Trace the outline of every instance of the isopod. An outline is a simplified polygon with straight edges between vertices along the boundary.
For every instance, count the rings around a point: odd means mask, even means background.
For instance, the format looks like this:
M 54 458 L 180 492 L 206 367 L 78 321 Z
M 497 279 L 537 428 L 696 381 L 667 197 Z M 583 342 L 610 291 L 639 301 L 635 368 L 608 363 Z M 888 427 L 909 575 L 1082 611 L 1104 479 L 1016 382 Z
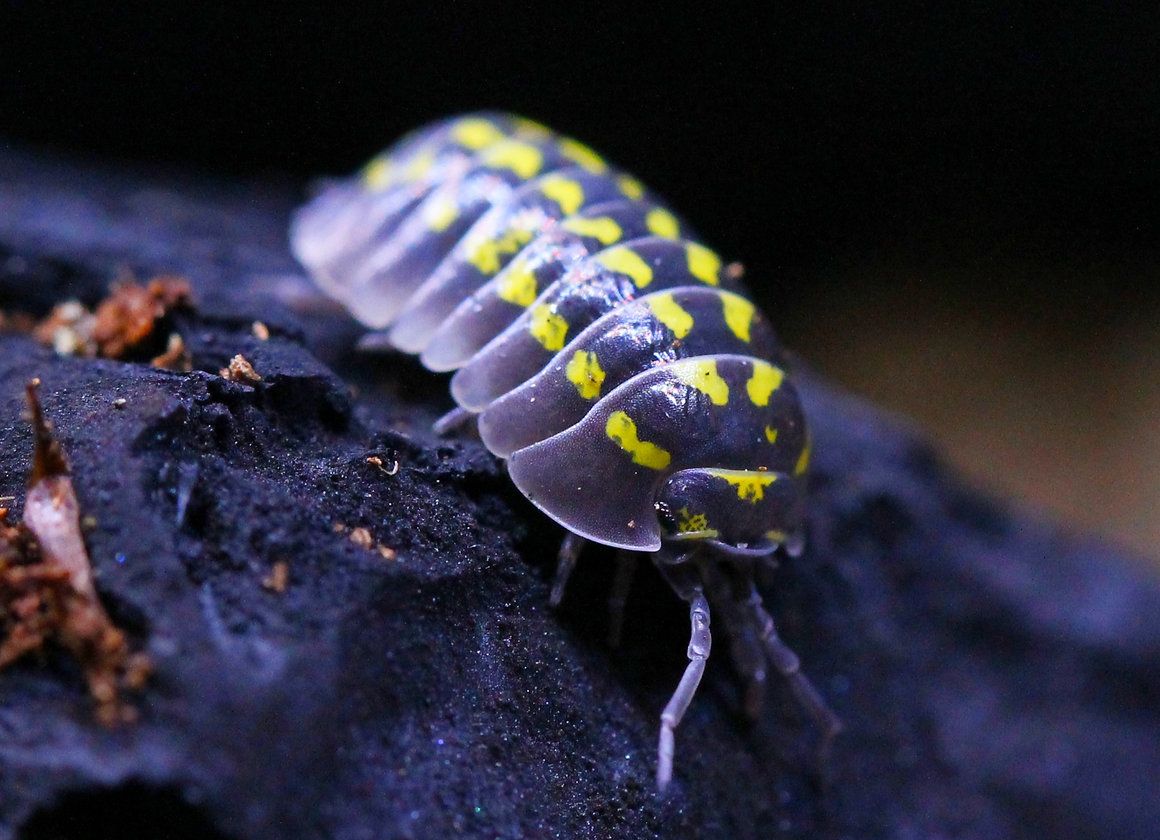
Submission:
M 842 727 L 776 631 L 753 581 L 758 565 L 772 563 L 779 548 L 794 556 L 802 549 L 805 484 L 812 445 L 799 398 L 784 369 L 779 346 L 768 321 L 746 296 L 739 277 L 682 220 L 632 176 L 614 169 L 588 147 L 522 117 L 478 112 L 421 128 L 375 158 L 358 175 L 330 187 L 297 213 L 290 232 L 294 252 L 323 289 L 372 330 L 363 342 L 416 354 L 431 371 L 452 371 L 451 392 L 459 407 L 437 425 L 444 430 L 474 418 L 484 445 L 506 461 L 511 480 L 532 503 L 567 530 L 551 595 L 556 605 L 586 540 L 620 550 L 610 602 L 617 636 L 633 565 L 645 553 L 691 611 L 687 669 L 661 715 L 656 779 L 662 791 L 672 779 L 675 731 L 693 698 L 711 650 L 710 602 L 731 630 L 731 655 L 748 682 L 747 709 L 756 714 L 769 665 L 782 675 L 828 743 Z

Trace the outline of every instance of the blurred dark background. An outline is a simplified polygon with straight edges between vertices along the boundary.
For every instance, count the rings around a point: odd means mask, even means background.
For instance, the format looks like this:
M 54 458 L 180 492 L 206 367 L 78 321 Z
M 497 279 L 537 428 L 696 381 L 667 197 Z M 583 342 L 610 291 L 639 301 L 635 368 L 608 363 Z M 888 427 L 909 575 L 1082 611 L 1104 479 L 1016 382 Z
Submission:
M 477 107 L 514 109 L 578 136 L 661 191 L 722 253 L 745 262 L 755 293 L 791 345 L 810 363 L 857 392 L 913 417 L 941 440 L 949 456 L 984 486 L 1048 507 L 1068 523 L 1105 532 L 1160 556 L 1160 211 L 1160 64 L 1154 7 L 1104 9 L 1074 2 L 1027 6 L 989 0 L 964 7 L 816 5 L 792 13 L 778 5 L 747 15 L 641 6 L 334 4 L 305 18 L 235 5 L 209 11 L 0 2 L 0 138 L 77 155 L 194 167 L 222 174 L 296 179 L 351 170 L 400 133 L 430 118 Z

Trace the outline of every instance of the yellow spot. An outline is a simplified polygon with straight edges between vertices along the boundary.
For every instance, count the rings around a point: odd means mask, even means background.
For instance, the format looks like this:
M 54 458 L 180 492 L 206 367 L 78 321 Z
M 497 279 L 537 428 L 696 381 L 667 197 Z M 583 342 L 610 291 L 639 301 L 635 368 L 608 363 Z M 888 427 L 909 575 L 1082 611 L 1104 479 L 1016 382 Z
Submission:
M 719 256 L 706 247 L 696 243 L 687 243 L 687 258 L 689 271 L 696 278 L 709 285 L 716 286 L 719 282 L 718 276 L 722 265 Z
M 734 486 L 739 499 L 743 501 L 748 501 L 755 504 L 764 498 L 764 490 L 778 478 L 775 473 L 732 470 L 712 470 L 710 473 Z
M 752 374 L 746 385 L 749 398 L 754 405 L 765 406 L 769 404 L 772 393 L 780 387 L 784 378 L 784 374 L 780 369 L 765 362 L 754 360 Z
M 642 198 L 644 194 L 644 188 L 640 181 L 628 175 L 620 175 L 616 181 L 617 185 L 621 192 L 628 198 L 634 200 L 638 200 Z
M 810 462 L 812 451 L 812 436 L 807 433 L 805 443 L 794 468 L 794 476 L 802 476 L 807 470 Z
M 429 174 L 435 163 L 435 156 L 432 150 L 426 149 L 410 159 L 404 167 L 400 180 L 404 182 L 411 182 L 421 180 Z
M 679 223 L 672 213 L 662 208 L 657 207 L 650 211 L 646 216 L 645 222 L 648 229 L 654 235 L 670 239 L 675 239 L 679 237 Z
M 386 188 L 392 183 L 394 166 L 391 161 L 384 156 L 380 156 L 371 160 L 364 169 L 362 175 L 362 180 L 365 187 L 371 190 L 382 190 Z
M 550 134 L 550 130 L 542 124 L 536 121 L 523 117 L 514 117 L 512 120 L 513 124 L 521 135 L 537 138 L 547 138 Z
M 717 530 L 709 528 L 708 516 L 703 513 L 692 514 L 687 506 L 679 510 L 678 533 L 690 537 L 715 537 L 719 535 Z
M 505 135 L 490 121 L 480 118 L 465 118 L 456 122 L 451 131 L 452 137 L 455 142 L 471 150 L 478 150 L 501 141 L 505 139 Z
M 541 304 L 531 311 L 529 330 L 530 334 L 547 350 L 557 351 L 563 348 L 568 327 L 566 320 L 554 312 L 549 304 Z
M 582 167 L 590 172 L 598 174 L 604 172 L 607 168 L 607 164 L 597 153 L 587 146 L 571 138 L 560 138 L 558 145 L 561 153 L 575 162 Z
M 694 326 L 694 318 L 678 304 L 671 293 L 647 295 L 643 300 L 658 320 L 672 331 L 679 340 L 686 337 Z
M 722 292 L 721 296 L 725 322 L 731 332 L 741 340 L 747 343 L 751 341 L 751 326 L 755 313 L 755 307 L 750 301 L 738 295 Z
M 497 281 L 496 293 L 502 300 L 523 308 L 530 307 L 538 295 L 537 280 L 534 274 L 523 260 L 517 260 L 509 265 Z
M 565 368 L 565 375 L 576 387 L 581 397 L 586 400 L 593 400 L 599 396 L 606 373 L 601 367 L 595 353 L 590 351 L 577 350 Z
M 533 145 L 515 140 L 507 140 L 490 147 L 481 153 L 480 161 L 488 167 L 509 169 L 520 178 L 526 180 L 535 176 L 543 166 L 543 154 L 540 149 Z
M 542 194 L 549 199 L 556 202 L 566 216 L 574 213 L 583 205 L 585 198 L 582 185 L 576 181 L 558 176 L 549 176 L 543 180 L 541 190 Z
M 608 249 L 598 253 L 595 259 L 599 264 L 612 271 L 627 275 L 637 288 L 643 288 L 653 281 L 653 271 L 646 261 L 630 248 L 622 246 Z
M 569 218 L 561 221 L 561 228 L 581 236 L 594 238 L 604 245 L 609 245 L 619 240 L 622 234 L 621 227 L 612 219 L 608 217 L 597 217 L 595 218 Z
M 515 227 L 506 230 L 496 237 L 482 239 L 468 246 L 468 261 L 486 276 L 491 276 L 498 272 L 504 265 L 502 258 L 516 253 L 533 238 L 533 232 L 523 228 Z
M 766 425 L 764 431 L 765 437 L 770 444 L 776 443 L 779 430 L 768 425 Z
M 425 213 L 425 220 L 429 228 L 436 232 L 445 232 L 458 216 L 458 209 L 450 199 L 444 198 L 427 207 Z
M 669 369 L 674 377 L 683 383 L 707 395 L 714 405 L 722 406 L 728 404 L 729 394 L 728 383 L 719 375 L 715 361 L 711 359 L 699 359 L 695 358 L 671 364 Z
M 672 458 L 669 452 L 653 443 L 639 439 L 636 424 L 628 414 L 623 411 L 615 411 L 608 418 L 605 431 L 607 436 L 623 450 L 631 455 L 634 463 L 655 470 L 662 470 L 668 466 Z

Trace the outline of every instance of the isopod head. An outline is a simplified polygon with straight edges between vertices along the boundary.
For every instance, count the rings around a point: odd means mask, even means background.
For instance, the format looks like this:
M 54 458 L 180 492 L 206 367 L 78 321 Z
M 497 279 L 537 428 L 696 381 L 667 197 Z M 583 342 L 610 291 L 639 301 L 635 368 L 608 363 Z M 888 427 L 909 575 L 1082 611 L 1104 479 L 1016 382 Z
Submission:
M 767 471 L 694 468 L 679 471 L 670 476 L 658 492 L 656 508 L 664 539 L 683 542 L 705 540 L 714 545 L 761 554 L 769 554 L 799 531 L 802 517 L 802 494 L 799 480 L 789 474 Z

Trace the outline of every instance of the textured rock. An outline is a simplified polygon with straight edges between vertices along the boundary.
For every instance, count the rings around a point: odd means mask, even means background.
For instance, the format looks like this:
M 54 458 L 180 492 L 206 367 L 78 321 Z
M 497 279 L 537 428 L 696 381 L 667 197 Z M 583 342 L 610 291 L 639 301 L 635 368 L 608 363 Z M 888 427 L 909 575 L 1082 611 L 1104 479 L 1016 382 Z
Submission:
M 650 570 L 634 585 L 622 649 L 604 647 L 610 556 L 586 554 L 561 612 L 547 608 L 547 582 L 559 531 L 512 490 L 500 466 L 477 442 L 433 440 L 427 425 L 449 405 L 445 381 L 401 357 L 354 354 L 357 326 L 314 292 L 286 254 L 283 233 L 296 190 L 272 184 L 223 184 L 182 174 L 86 166 L 11 149 L 0 153 L 0 309 L 41 315 L 69 296 L 93 304 L 120 272 L 182 274 L 192 281 L 198 310 L 176 317 L 196 370 L 188 375 L 112 361 L 59 358 L 20 335 L 0 336 L 0 492 L 19 513 L 32 442 L 21 412 L 24 381 L 40 376 L 44 406 L 70 459 L 102 599 L 157 665 L 135 725 L 110 730 L 97 726 L 78 668 L 58 653 L 0 673 L 0 839 L 164 832 L 169 836 L 251 838 L 500 837 L 1155 837 L 1160 818 L 1160 588 L 1141 562 L 1104 543 L 1074 537 L 962 486 L 914 430 L 802 372 L 802 391 L 816 434 L 809 550 L 766 583 L 783 634 L 848 726 L 835 748 L 828 787 L 811 772 L 814 737 L 777 684 L 757 724 L 739 714 L 739 685 L 719 644 L 702 689 L 679 733 L 676 782 L 667 800 L 652 792 L 657 715 L 685 665 L 686 611 Z M 263 378 L 251 387 L 217 375 L 240 352 Z M 268 582 L 278 563 L 289 569 L 284 593 Z M 255 319 L 270 327 L 268 341 L 254 334 Z

